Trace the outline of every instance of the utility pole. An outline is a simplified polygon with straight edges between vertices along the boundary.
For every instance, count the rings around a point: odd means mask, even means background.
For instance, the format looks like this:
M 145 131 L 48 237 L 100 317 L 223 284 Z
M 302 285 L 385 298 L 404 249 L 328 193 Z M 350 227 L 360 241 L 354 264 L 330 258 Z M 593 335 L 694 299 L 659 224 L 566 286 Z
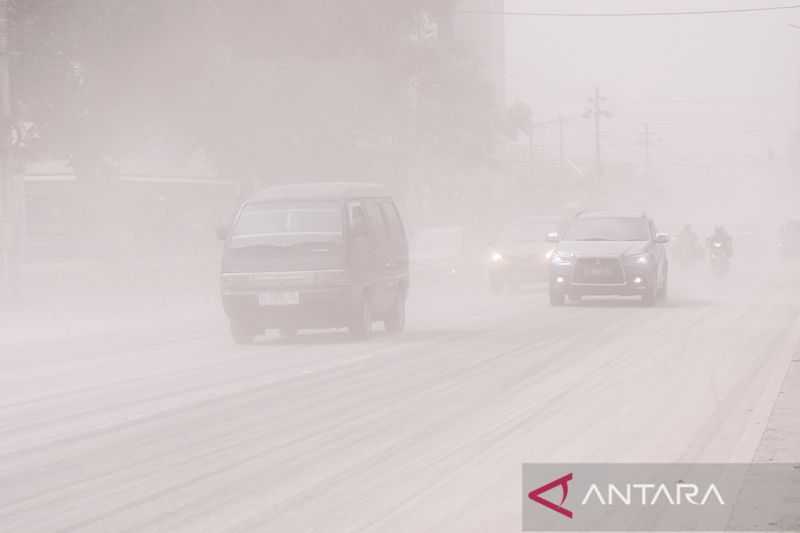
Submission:
M 593 111 L 595 134 L 595 158 L 596 174 L 598 178 L 602 175 L 602 161 L 600 149 L 600 97 L 599 88 L 595 87 L 595 95 L 593 101 Z
M 534 129 L 533 116 L 531 115 L 530 121 L 530 125 L 528 129 L 528 142 L 530 174 L 531 179 L 535 176 L 534 164 L 534 146 L 533 135 Z
M 14 208 L 12 200 L 12 183 L 13 173 L 10 162 L 10 132 L 11 128 L 10 97 L 8 29 L 8 0 L 0 0 L 0 253 L 2 253 L 2 277 L 0 291 L 2 295 L 2 300 L 7 302 L 13 298 L 16 287 L 16 258 L 13 250 L 15 237 L 14 222 Z
M 645 122 L 644 127 L 644 143 L 645 165 L 645 175 L 649 177 L 650 173 L 650 135 L 649 124 Z
M 651 155 L 652 145 L 657 143 L 660 139 L 656 138 L 648 123 L 644 123 L 642 133 L 641 145 L 643 149 L 644 161 L 644 176 L 649 178 L 651 173 Z
M 564 143 L 564 118 L 562 114 L 558 114 L 559 136 L 559 169 L 564 167 L 565 154 Z
M 600 118 L 609 118 L 612 114 L 603 108 L 603 104 L 607 99 L 600 94 L 599 87 L 595 88 L 594 96 L 588 99 L 588 106 L 583 115 L 586 118 L 594 118 L 595 148 L 595 172 L 598 183 L 603 173 L 603 169 L 601 149 L 601 141 Z

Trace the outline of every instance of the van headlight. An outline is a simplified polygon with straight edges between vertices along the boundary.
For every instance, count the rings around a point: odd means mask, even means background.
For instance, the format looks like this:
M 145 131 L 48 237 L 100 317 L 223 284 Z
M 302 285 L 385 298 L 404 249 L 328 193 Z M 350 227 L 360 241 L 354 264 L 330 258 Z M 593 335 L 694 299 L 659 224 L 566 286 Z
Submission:
M 492 263 L 501 263 L 505 261 L 505 260 L 504 256 L 499 252 L 495 251 L 491 253 L 490 259 Z

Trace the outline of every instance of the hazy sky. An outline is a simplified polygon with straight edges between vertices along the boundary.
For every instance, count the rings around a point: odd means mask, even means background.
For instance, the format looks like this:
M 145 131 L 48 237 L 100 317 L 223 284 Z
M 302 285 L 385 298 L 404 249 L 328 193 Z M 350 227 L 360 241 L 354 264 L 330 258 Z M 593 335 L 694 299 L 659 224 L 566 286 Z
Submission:
M 603 124 L 605 149 L 610 157 L 640 161 L 643 123 L 648 122 L 653 132 L 653 158 L 665 165 L 725 164 L 720 158 L 758 160 L 766 159 L 770 148 L 778 159 L 786 159 L 791 134 L 797 128 L 798 70 L 800 55 L 800 31 L 789 27 L 790 22 L 800 24 L 800 9 L 768 13 L 670 17 L 588 18 L 506 17 L 507 101 L 522 99 L 532 104 L 537 120 L 548 120 L 560 112 L 567 115 L 582 113 L 595 86 L 600 88 L 614 117 Z M 775 6 L 790 3 L 773 0 L 682 1 L 678 0 L 602 0 L 592 1 L 506 0 L 506 11 L 645 11 Z M 568 125 L 568 155 L 578 158 L 592 154 L 590 121 L 578 118 Z M 558 149 L 554 131 L 541 131 L 539 141 L 543 154 L 551 154 Z

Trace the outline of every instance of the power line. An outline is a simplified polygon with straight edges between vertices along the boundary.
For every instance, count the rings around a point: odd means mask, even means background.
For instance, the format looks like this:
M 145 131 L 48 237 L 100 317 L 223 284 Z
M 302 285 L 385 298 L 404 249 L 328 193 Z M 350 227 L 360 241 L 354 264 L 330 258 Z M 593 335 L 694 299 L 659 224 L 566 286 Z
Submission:
M 506 11 L 484 10 L 458 10 L 457 14 L 511 16 L 546 17 L 635 17 L 668 16 L 715 15 L 751 13 L 757 13 L 784 10 L 800 9 L 800 4 L 791 4 L 793 5 L 761 7 L 708 10 L 629 12 L 589 12 L 585 13 L 573 12 L 550 12 L 528 11 Z

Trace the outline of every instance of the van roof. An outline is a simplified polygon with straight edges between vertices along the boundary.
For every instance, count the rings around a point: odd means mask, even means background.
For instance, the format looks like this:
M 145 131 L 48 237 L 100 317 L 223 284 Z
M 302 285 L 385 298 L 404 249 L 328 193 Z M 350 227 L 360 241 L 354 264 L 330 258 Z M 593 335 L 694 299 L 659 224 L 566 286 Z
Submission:
M 390 196 L 385 187 L 379 184 L 360 182 L 318 182 L 316 183 L 306 183 L 275 186 L 264 189 L 253 194 L 247 201 L 257 201 L 277 199 L 327 199 L 344 200 L 353 198 L 374 197 L 386 197 Z

